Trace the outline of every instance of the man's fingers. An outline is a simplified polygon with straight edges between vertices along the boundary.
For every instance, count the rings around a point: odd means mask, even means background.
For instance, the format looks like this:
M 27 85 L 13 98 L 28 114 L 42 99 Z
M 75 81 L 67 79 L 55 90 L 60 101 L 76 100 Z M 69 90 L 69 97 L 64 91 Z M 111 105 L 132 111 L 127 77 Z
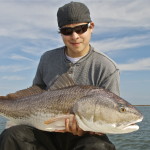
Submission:
M 73 135 L 77 135 L 80 136 L 84 134 L 84 131 L 79 127 L 75 118 L 75 116 L 72 116 L 72 117 L 65 120 L 65 130 L 61 131 L 64 132 L 69 132 L 73 134 Z
M 78 128 L 78 133 L 77 131 L 78 134 L 76 135 L 81 136 L 86 132 L 84 131 L 79 127 Z
M 77 123 L 75 117 L 73 117 L 71 128 L 73 134 L 76 135 L 77 133 Z
M 65 122 L 66 133 L 67 132 L 72 132 L 71 127 L 70 123 L 71 125 L 71 123 L 70 119 L 66 119 Z
M 84 131 L 79 127 L 75 118 L 74 116 L 73 120 L 73 124 L 72 129 L 74 135 L 76 135 L 80 136 L 84 134 Z

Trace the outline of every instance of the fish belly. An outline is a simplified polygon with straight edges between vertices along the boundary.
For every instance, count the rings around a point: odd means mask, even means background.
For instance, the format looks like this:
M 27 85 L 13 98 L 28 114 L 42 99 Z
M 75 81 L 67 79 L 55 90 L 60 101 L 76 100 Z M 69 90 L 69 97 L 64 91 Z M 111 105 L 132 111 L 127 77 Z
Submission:
M 71 120 L 73 117 L 73 115 L 71 114 L 57 114 L 59 115 L 53 114 L 47 114 L 39 113 L 38 115 L 38 113 L 35 115 L 31 115 L 30 117 L 17 119 L 11 118 L 10 117 L 10 121 L 14 124 L 9 123 L 11 124 L 8 123 L 7 127 L 9 127 L 13 125 L 26 125 L 31 126 L 40 130 L 52 132 L 53 131 L 60 130 L 64 130 L 65 128 L 65 121 L 67 118 Z

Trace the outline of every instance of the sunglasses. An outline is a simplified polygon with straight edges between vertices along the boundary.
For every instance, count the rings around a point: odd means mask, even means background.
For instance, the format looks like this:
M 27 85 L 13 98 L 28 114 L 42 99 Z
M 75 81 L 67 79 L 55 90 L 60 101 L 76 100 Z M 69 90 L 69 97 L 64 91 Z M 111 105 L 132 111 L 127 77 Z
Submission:
M 73 27 L 74 28 L 70 27 L 64 27 L 59 29 L 60 31 L 58 32 L 64 35 L 72 35 L 73 32 L 76 32 L 77 34 L 81 34 L 85 33 L 90 26 L 90 23 L 86 24 L 85 24 Z

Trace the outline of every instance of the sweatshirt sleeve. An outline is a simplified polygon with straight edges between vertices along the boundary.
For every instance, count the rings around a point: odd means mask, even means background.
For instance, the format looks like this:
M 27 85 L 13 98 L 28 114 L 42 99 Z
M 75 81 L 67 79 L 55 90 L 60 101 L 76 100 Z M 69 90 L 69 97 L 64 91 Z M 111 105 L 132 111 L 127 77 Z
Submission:
M 43 66 L 42 68 L 43 64 L 43 56 L 42 56 L 39 63 L 36 73 L 36 74 L 33 81 L 33 85 L 37 85 L 43 88 L 46 88 L 46 84 L 44 83 L 42 75 L 42 70 Z
M 107 89 L 112 92 L 119 96 L 120 94 L 120 74 L 119 69 L 116 69 L 115 71 L 104 79 L 101 85 L 101 87 Z

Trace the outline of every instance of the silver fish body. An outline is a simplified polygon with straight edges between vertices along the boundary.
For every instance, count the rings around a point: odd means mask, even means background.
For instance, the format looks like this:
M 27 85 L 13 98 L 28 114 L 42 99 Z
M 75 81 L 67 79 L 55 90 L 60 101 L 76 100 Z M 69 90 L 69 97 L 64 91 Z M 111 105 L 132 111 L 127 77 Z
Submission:
M 123 99 L 116 95 L 104 89 L 93 86 L 79 85 L 75 85 L 68 76 L 62 75 L 54 84 L 50 89 L 41 91 L 35 94 L 27 94 L 18 97 L 12 100 L 11 97 L 7 99 L 7 97 L 0 97 L 0 115 L 4 116 L 16 124 L 23 124 L 27 125 L 32 126 L 41 130 L 48 131 L 52 131 L 65 129 L 65 119 L 75 115 L 79 127 L 86 131 L 100 132 L 103 133 L 118 134 L 127 133 L 135 131 L 139 129 L 139 126 L 134 124 L 143 120 L 143 115 L 134 107 L 129 103 Z

